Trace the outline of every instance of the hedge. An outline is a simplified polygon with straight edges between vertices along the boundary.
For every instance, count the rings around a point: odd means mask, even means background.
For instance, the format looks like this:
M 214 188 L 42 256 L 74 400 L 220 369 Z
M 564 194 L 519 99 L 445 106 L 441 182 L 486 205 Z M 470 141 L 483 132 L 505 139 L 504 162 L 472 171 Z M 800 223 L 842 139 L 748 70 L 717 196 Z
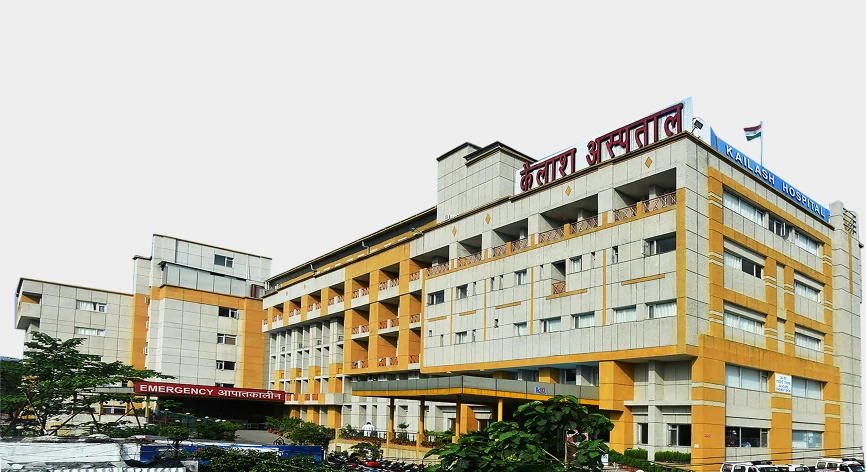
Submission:
M 688 463 L 691 461 L 691 454 L 674 451 L 657 451 L 654 455 L 654 460 L 658 462 Z
M 608 457 L 610 463 L 616 463 L 624 466 L 642 470 L 646 472 L 691 472 L 683 469 L 668 467 L 662 465 L 654 464 L 645 460 L 638 459 L 610 450 Z
M 624 455 L 633 458 L 643 460 L 648 460 L 648 453 L 646 450 L 639 448 L 636 449 L 625 449 L 623 456 Z

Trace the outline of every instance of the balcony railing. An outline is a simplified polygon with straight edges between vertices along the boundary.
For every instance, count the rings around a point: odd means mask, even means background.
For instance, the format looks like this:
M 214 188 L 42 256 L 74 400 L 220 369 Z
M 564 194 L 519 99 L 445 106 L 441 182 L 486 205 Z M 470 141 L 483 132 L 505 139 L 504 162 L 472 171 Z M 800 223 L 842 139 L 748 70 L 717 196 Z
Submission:
M 655 211 L 667 207 L 675 206 L 677 202 L 676 193 L 672 191 L 672 193 L 665 194 L 642 202 L 644 213 Z
M 614 210 L 614 222 L 621 221 L 637 216 L 637 204 L 633 204 L 626 207 L 620 209 Z
M 321 308 L 321 303 L 319 302 L 315 302 L 309 305 L 308 306 L 308 311 L 320 310 L 319 309 Z
M 482 260 L 482 252 L 478 252 L 473 254 L 461 257 L 457 259 L 456 267 L 461 267 L 478 262 Z
M 399 285 L 399 278 L 394 278 L 389 280 L 388 280 L 379 284 L 379 290 L 382 291 L 392 287 L 398 287 Z
M 421 276 L 421 272 L 420 270 L 416 272 L 414 272 L 409 274 L 409 281 L 411 282 L 420 280 Z
M 356 361 L 352 362 L 352 369 L 367 368 L 369 364 L 369 360 L 359 360 L 361 361 Z
M 580 220 L 571 224 L 571 233 L 575 234 L 589 230 L 598 227 L 600 219 L 598 215 L 596 215 L 591 217 Z
M 337 303 L 343 303 L 344 301 L 344 295 L 341 294 L 334 297 L 328 299 L 328 306 L 331 306 Z
M 409 355 L 409 364 L 415 364 L 420 362 L 420 355 L 418 354 L 414 354 L 416 355 Z
M 507 249 L 508 243 L 506 243 L 492 248 L 492 257 L 496 257 L 504 255 L 507 253 Z
M 398 358 L 396 357 L 386 357 L 382 358 L 379 358 L 378 361 L 377 365 L 380 367 L 389 366 L 393 366 L 398 365 Z
M 364 296 L 369 295 L 370 291 L 369 287 L 362 287 L 360 290 L 360 296 Z
M 538 243 L 543 243 L 555 240 L 564 237 L 564 227 L 559 227 L 538 234 Z
M 414 315 L 410 315 L 410 324 L 413 323 L 420 323 L 421 319 L 421 315 L 419 314 L 412 314 Z
M 381 320 L 383 321 L 379 321 L 379 329 L 386 329 L 389 327 L 388 320 Z
M 529 242 L 528 238 L 522 238 L 524 239 L 520 239 L 510 242 L 511 248 L 511 252 L 514 252 L 523 249 L 527 247 Z
M 296 309 L 298 308 L 291 310 L 289 313 L 289 317 L 298 316 L 300 315 L 300 309 Z
M 352 299 L 359 298 L 360 294 L 360 290 L 354 290 L 356 291 L 352 291 L 351 296 Z
M 441 263 L 443 264 L 438 264 L 426 269 L 428 277 L 439 274 L 445 272 L 449 270 L 449 263 Z
M 552 292 L 553 295 L 564 293 L 565 291 L 566 286 L 566 282 L 564 281 L 559 281 L 551 284 Z

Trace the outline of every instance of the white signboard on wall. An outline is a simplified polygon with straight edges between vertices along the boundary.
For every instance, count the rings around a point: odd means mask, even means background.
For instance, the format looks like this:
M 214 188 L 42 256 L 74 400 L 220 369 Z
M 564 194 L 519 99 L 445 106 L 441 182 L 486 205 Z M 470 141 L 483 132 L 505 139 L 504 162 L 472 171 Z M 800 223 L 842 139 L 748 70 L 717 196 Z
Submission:
M 792 393 L 792 376 L 783 374 L 775 373 L 775 391 L 779 393 Z

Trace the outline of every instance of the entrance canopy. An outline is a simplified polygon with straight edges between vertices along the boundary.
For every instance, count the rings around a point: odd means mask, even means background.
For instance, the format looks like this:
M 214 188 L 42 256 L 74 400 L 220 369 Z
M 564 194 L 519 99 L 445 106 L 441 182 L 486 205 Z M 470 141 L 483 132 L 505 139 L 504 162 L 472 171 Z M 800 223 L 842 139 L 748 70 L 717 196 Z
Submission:
M 490 403 L 499 399 L 519 401 L 545 400 L 556 395 L 572 395 L 578 398 L 582 404 L 598 406 L 599 400 L 599 387 L 583 386 L 486 378 L 469 376 L 450 376 L 419 379 L 380 381 L 367 381 L 353 382 L 353 395 L 360 396 L 420 400 L 439 402 Z

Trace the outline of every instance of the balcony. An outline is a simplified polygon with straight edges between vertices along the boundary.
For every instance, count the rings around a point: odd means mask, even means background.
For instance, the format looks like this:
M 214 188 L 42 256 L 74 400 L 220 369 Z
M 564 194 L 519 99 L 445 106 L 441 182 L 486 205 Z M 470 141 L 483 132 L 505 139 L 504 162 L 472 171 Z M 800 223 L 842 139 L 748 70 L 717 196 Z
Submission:
M 266 332 L 268 329 L 268 321 L 266 320 L 262 320 L 262 332 Z
M 599 214 L 588 218 L 584 219 L 571 224 L 570 226 L 571 234 L 576 234 L 590 230 L 595 228 L 599 226 L 600 220 Z
M 504 243 L 504 244 L 494 247 L 491 250 L 491 257 L 497 257 L 505 255 L 508 251 L 508 244 L 510 243 Z
M 309 318 L 319 316 L 321 311 L 321 303 L 319 302 L 315 302 L 308 305 L 307 316 Z
M 508 244 L 510 244 L 511 252 L 515 252 L 527 248 L 529 245 L 529 238 L 524 238 L 513 241 Z
M 282 328 L 285 324 L 283 315 L 278 315 L 274 317 L 273 317 L 272 321 L 271 328 L 272 329 Z
M 345 295 L 341 294 L 334 297 L 328 299 L 327 306 L 328 304 L 328 314 L 335 314 L 341 312 L 345 309 L 344 302 Z
M 367 368 L 369 367 L 369 361 L 367 360 L 360 360 L 358 361 L 353 361 L 351 365 L 353 370 L 354 369 L 358 369 Z
M 438 264 L 426 269 L 426 275 L 429 277 L 443 273 L 448 271 L 450 267 L 450 264 L 446 262 L 447 263 Z
M 421 290 L 421 269 L 420 271 L 409 273 L 409 292 L 413 292 Z
M 296 316 L 300 316 L 300 310 L 301 309 L 297 308 L 290 311 L 288 316 L 291 320 L 291 318 Z
M 672 192 L 642 202 L 643 212 L 647 213 L 665 208 L 675 206 L 677 202 L 676 193 Z
M 564 235 L 564 227 L 558 227 L 547 231 L 539 233 L 537 243 L 539 244 L 549 242 L 558 239 L 562 238 Z
M 393 319 L 383 320 L 379 322 L 379 334 L 384 334 L 395 333 L 399 331 L 399 318 L 391 318 Z
M 378 296 L 379 300 L 396 297 L 399 295 L 399 285 L 400 281 L 398 276 L 389 280 L 382 282 L 378 284 L 379 292 Z
M 361 306 L 369 303 L 369 294 L 370 290 L 369 287 L 362 287 L 352 292 L 351 297 L 352 297 L 351 302 L 353 307 Z
M 416 328 L 420 328 L 421 320 L 421 314 L 414 314 L 409 316 L 410 329 Z
M 458 268 L 466 266 L 479 262 L 483 259 L 483 255 L 481 251 L 476 253 L 472 254 L 458 258 L 455 266 Z
M 369 336 L 369 329 L 370 331 L 369 325 L 359 325 L 361 326 L 356 326 L 352 328 L 352 339 L 356 339 Z
M 379 358 L 378 361 L 377 365 L 380 367 L 393 366 L 395 366 L 399 364 L 398 359 L 397 357 L 382 357 L 384 358 Z
M 553 282 L 551 285 L 551 294 L 554 295 L 561 294 L 565 292 L 566 288 L 566 282 L 564 281 L 556 281 L 558 282 Z
M 614 217 L 614 222 L 623 221 L 627 219 L 635 217 L 637 214 L 637 204 L 633 204 L 613 211 Z
M 408 363 L 411 365 L 420 363 L 420 354 L 410 354 L 409 357 Z

